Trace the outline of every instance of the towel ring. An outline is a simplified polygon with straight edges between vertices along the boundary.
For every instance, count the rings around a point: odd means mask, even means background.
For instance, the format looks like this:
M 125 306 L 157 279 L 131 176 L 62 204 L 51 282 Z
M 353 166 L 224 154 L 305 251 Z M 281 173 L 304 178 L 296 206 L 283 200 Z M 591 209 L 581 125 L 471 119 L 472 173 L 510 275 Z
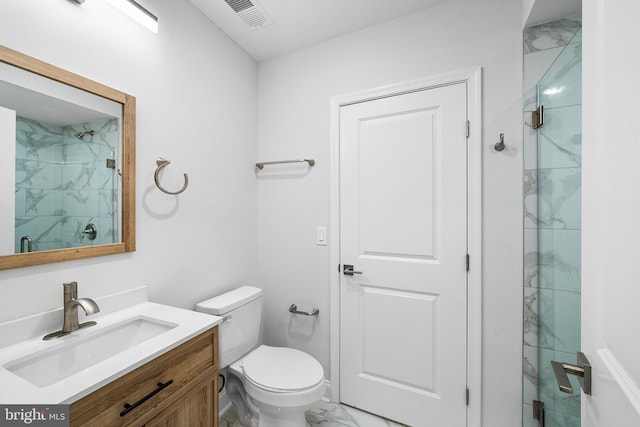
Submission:
M 183 173 L 185 181 L 183 187 L 179 190 L 175 192 L 171 192 L 167 190 L 162 187 L 159 181 L 159 173 L 162 168 L 171 163 L 170 161 L 162 158 L 158 158 L 156 162 L 157 164 L 157 168 L 154 174 L 154 178 L 156 186 L 163 192 L 170 195 L 176 195 L 181 193 L 185 191 L 189 182 L 187 173 Z

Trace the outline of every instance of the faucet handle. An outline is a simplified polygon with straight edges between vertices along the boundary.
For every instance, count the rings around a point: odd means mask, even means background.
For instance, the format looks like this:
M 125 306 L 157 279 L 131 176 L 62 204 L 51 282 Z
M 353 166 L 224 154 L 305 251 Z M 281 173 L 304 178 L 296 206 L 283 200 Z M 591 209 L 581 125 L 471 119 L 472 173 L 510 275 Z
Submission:
M 71 282 L 63 283 L 64 295 L 64 300 L 66 301 L 74 299 L 78 298 L 77 297 L 77 281 L 75 281 Z
M 100 310 L 97 304 L 91 298 L 77 298 L 77 281 L 63 283 L 64 296 L 63 315 L 63 325 L 61 330 L 47 335 L 42 339 L 47 340 L 66 335 L 78 329 L 95 325 L 97 322 L 85 322 L 79 325 L 78 318 L 78 307 L 82 307 L 86 315 L 97 314 Z

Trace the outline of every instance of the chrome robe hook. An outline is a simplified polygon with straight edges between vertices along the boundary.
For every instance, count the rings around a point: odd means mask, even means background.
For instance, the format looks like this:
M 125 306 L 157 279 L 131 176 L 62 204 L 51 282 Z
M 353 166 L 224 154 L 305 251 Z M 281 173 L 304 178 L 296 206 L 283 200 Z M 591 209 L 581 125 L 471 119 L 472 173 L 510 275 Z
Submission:
M 497 151 L 503 151 L 505 148 L 504 138 L 504 134 L 502 133 L 501 132 L 499 142 L 494 145 L 494 149 Z
M 189 182 L 187 173 L 183 173 L 185 181 L 183 187 L 179 190 L 175 192 L 168 191 L 162 187 L 159 181 L 159 173 L 162 168 L 171 163 L 170 161 L 162 158 L 158 158 L 156 162 L 157 164 L 157 168 L 154 175 L 155 185 L 163 192 L 170 195 L 176 195 L 181 193 L 185 191 Z

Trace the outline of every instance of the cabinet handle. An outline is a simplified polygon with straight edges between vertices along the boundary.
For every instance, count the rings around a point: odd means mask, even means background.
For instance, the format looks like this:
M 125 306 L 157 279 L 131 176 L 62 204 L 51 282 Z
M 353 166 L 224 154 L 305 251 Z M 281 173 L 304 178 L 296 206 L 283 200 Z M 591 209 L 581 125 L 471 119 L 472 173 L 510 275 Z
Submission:
M 158 393 L 173 383 L 173 379 L 171 379 L 165 383 L 160 382 L 157 384 L 157 388 L 131 405 L 132 404 L 124 403 L 124 409 L 120 413 L 121 417 L 125 415 Z

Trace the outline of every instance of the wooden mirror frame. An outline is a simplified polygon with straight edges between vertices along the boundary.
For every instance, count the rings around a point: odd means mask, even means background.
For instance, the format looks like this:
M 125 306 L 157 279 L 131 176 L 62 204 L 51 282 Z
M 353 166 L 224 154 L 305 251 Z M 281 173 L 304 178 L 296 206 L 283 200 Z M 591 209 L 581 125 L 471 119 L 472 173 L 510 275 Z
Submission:
M 33 252 L 0 256 L 0 270 L 58 262 L 129 252 L 135 251 L 135 130 L 136 115 L 135 110 L 135 97 L 52 65 L 0 45 L 0 61 L 13 66 L 113 101 L 122 105 L 122 163 L 121 167 L 122 179 L 122 199 L 120 208 L 122 225 L 122 231 L 121 242 L 117 243 Z

